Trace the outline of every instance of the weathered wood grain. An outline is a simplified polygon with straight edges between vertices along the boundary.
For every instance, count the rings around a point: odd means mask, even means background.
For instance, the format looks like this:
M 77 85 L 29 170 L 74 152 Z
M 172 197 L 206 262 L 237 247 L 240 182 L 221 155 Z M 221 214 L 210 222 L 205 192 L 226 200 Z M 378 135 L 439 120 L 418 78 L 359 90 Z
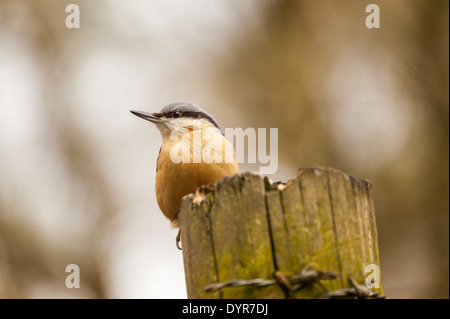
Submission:
M 215 192 L 215 204 L 211 211 L 210 216 L 215 255 L 218 271 L 219 282 L 223 282 L 233 279 L 271 278 L 275 270 L 272 255 L 269 229 L 266 211 L 264 182 L 260 175 L 245 173 L 241 177 L 237 175 L 227 178 L 217 185 Z M 253 287 L 231 288 L 223 290 L 223 298 L 269 298 L 281 293 L 277 286 L 255 289 Z
M 213 198 L 212 194 L 207 191 L 197 191 L 195 195 L 188 195 L 182 202 L 181 210 L 183 213 L 179 215 L 180 229 L 182 236 L 182 248 L 186 280 L 187 291 L 189 298 L 219 298 L 219 292 L 207 293 L 201 288 L 213 282 L 218 282 L 216 261 L 215 260 L 210 221 L 209 215 L 212 204 Z
M 365 269 L 368 264 L 379 265 L 379 257 L 374 207 L 370 182 L 352 177 L 332 168 L 314 167 L 299 170 L 297 176 L 285 184 L 272 184 L 268 179 L 256 174 L 247 173 L 224 178 L 215 185 L 184 197 L 180 214 L 180 221 L 188 298 L 286 298 L 317 298 L 323 295 L 323 289 L 316 284 L 286 295 L 278 285 L 263 287 L 249 286 L 222 288 L 220 292 L 206 293 L 203 288 L 209 284 L 238 279 L 272 279 L 275 271 L 281 271 L 287 276 L 299 274 L 305 265 L 312 263 L 316 268 L 340 274 L 339 280 L 324 282 L 325 287 L 330 291 L 349 286 L 348 279 L 350 275 L 364 285 L 366 276 Z M 382 293 L 382 287 L 377 291 Z

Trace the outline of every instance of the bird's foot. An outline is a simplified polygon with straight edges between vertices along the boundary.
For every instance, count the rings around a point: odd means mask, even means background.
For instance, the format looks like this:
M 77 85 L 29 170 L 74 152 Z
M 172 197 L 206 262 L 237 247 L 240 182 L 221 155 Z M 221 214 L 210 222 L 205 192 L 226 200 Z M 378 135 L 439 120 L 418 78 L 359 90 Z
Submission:
M 180 250 L 182 250 L 182 248 L 180 244 L 181 240 L 181 234 L 179 229 L 177 236 L 176 237 L 176 247 Z

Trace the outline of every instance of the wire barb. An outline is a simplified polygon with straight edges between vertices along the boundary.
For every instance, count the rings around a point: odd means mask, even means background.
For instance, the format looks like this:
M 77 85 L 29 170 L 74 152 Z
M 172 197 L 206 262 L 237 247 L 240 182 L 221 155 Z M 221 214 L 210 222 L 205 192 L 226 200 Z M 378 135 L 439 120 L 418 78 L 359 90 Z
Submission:
M 311 263 L 304 267 L 301 271 L 299 275 L 291 276 L 291 283 L 297 284 L 291 288 L 291 291 L 295 291 L 300 289 L 307 285 L 318 284 L 326 294 L 329 291 L 321 281 L 326 280 L 335 280 L 340 277 L 338 274 L 321 270 L 317 270 L 313 268 L 313 264 Z
M 342 288 L 332 292 L 327 293 L 321 298 L 328 299 L 346 298 L 363 299 L 373 298 L 376 299 L 384 299 L 387 297 L 371 290 L 367 286 L 359 284 L 354 278 L 350 276 L 349 281 L 353 287 L 349 288 Z

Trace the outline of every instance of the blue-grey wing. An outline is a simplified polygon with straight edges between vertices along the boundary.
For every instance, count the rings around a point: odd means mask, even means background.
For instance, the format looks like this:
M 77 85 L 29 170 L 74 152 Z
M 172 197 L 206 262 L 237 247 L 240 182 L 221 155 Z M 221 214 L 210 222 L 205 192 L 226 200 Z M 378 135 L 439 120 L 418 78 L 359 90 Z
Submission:
M 156 166 L 156 173 L 158 170 L 158 165 L 159 157 L 161 152 L 161 148 L 163 147 L 160 147 L 157 159 Z

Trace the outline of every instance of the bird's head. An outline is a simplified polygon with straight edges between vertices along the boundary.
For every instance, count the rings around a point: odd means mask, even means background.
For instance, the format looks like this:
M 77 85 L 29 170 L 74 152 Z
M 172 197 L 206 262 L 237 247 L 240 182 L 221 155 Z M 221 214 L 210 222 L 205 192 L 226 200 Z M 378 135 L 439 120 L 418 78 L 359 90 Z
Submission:
M 181 135 L 187 132 L 191 132 L 196 129 L 213 128 L 221 131 L 214 117 L 198 106 L 190 103 L 173 103 L 166 106 L 159 112 L 152 113 L 152 114 L 140 111 L 131 110 L 130 112 L 135 115 L 151 122 L 155 124 L 162 134 L 163 138 L 167 138 L 172 134 Z

